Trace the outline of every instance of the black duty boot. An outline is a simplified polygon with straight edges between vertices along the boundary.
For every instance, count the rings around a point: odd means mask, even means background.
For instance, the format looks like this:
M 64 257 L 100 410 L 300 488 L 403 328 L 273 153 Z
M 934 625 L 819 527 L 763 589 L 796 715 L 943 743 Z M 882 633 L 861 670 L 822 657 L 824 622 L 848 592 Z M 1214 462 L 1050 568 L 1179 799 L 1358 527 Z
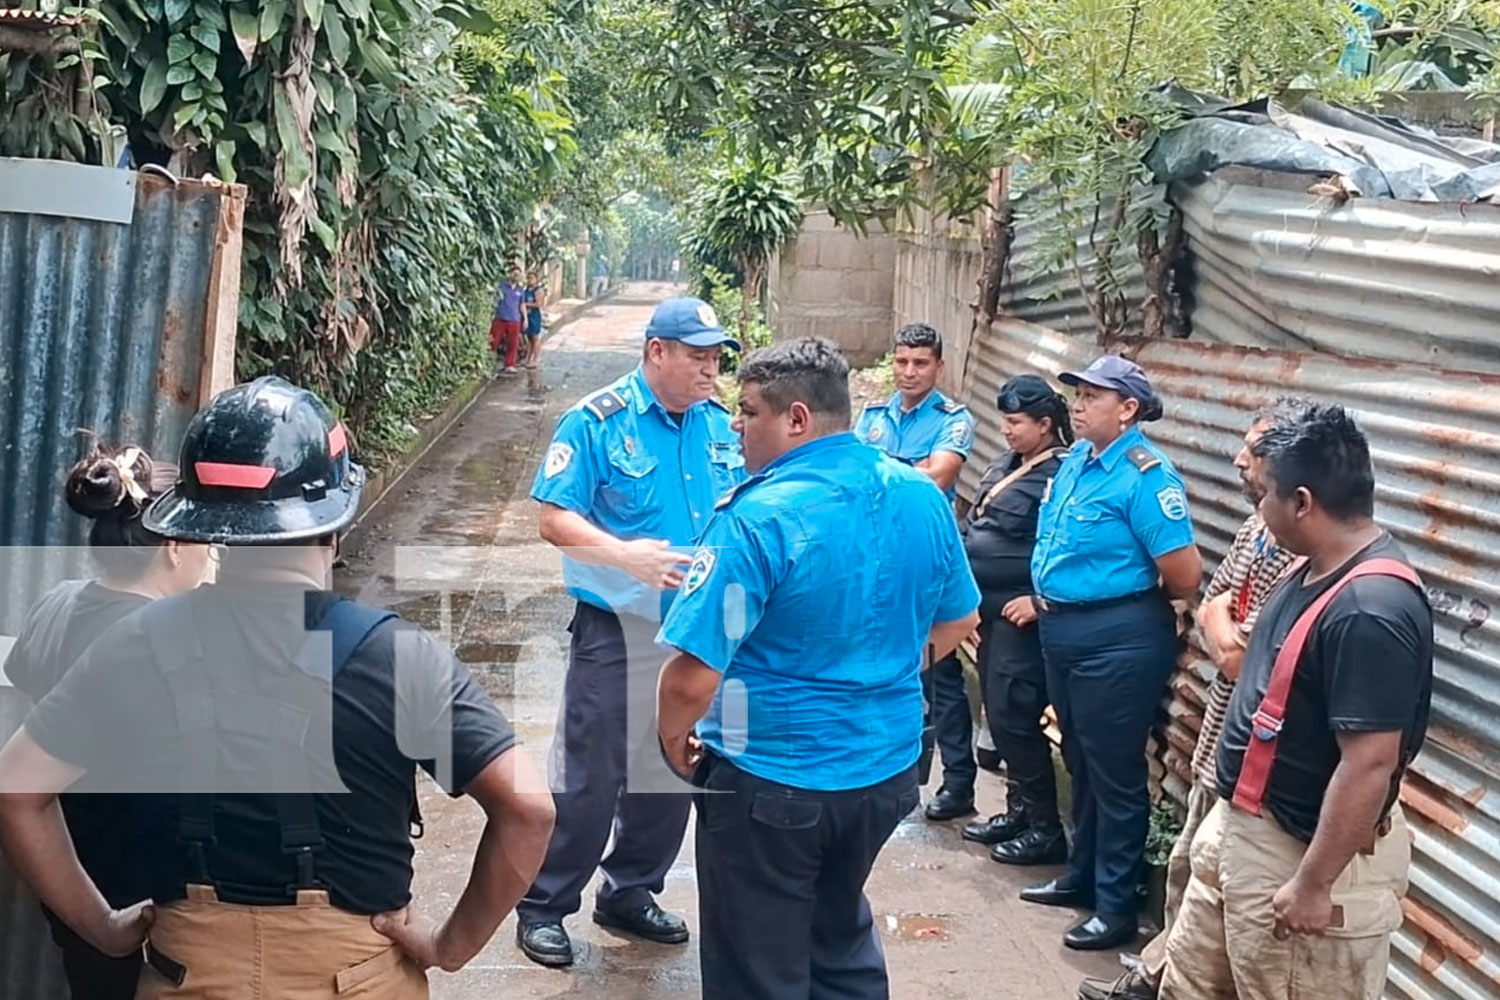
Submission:
M 544 966 L 555 967 L 570 966 L 575 959 L 571 941 L 561 922 L 555 921 L 542 921 L 530 923 L 517 923 L 517 942 L 524 954 L 533 961 Z
M 689 930 L 683 918 L 663 910 L 654 900 L 631 909 L 617 912 L 596 907 L 593 913 L 593 921 L 603 927 L 625 932 L 650 941 L 663 944 L 680 944 L 689 940 Z
M 945 821 L 959 818 L 975 813 L 972 788 L 965 793 L 953 792 L 943 787 L 925 807 L 924 813 L 927 819 L 933 821 Z
M 1014 839 L 1024 833 L 1030 825 L 1024 807 L 1014 804 L 1008 808 L 1006 813 L 992 816 L 985 820 L 980 820 L 964 825 L 962 835 L 965 840 L 987 845 L 1000 844 Z
M 1059 864 L 1067 862 L 1068 850 L 1064 832 L 1059 828 L 1053 831 L 1032 827 L 1016 838 L 994 845 L 990 853 L 991 859 L 1000 863 L 1021 866 Z

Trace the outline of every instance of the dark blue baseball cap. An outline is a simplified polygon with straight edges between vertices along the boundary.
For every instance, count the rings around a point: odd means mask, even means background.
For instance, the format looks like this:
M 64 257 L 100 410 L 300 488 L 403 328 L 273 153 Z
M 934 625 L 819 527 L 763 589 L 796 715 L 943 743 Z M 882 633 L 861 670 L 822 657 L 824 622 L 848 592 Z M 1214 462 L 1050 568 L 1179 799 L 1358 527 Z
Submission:
M 1162 415 L 1162 406 L 1145 373 L 1136 363 L 1117 355 L 1105 355 L 1098 358 L 1081 372 L 1064 372 L 1059 375 L 1059 380 L 1070 387 L 1085 384 L 1116 392 L 1128 398 L 1135 398 L 1140 404 L 1140 421 L 1158 420 Z
M 656 309 L 646 329 L 646 339 L 677 340 L 692 348 L 708 348 L 718 346 L 727 346 L 739 353 L 741 344 L 723 329 L 712 307 L 701 299 L 688 297 L 665 300 Z

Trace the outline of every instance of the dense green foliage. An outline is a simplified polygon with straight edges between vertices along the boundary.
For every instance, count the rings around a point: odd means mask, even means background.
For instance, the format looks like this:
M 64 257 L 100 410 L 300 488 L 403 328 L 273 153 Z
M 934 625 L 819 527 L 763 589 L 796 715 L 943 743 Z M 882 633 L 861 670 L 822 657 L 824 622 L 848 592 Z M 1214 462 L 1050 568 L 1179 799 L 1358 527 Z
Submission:
M 692 205 L 686 244 L 697 264 L 711 263 L 714 257 L 728 258 L 743 281 L 738 323 L 742 338 L 749 335 L 752 322 L 752 304 L 759 300 L 768 263 L 786 241 L 796 234 L 803 218 L 799 195 L 791 180 L 761 161 L 739 163 L 713 174 L 698 191 Z

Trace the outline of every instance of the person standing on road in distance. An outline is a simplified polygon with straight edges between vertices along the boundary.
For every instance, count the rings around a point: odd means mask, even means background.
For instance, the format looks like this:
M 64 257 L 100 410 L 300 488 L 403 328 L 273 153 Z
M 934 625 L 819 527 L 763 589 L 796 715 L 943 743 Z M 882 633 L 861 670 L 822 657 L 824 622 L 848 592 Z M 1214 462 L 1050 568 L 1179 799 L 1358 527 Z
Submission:
M 1051 749 L 1041 723 L 1048 702 L 1046 675 L 1032 598 L 1031 564 L 1041 500 L 1074 438 L 1066 401 L 1041 376 L 1019 375 L 1006 382 L 996 397 L 1008 450 L 984 473 L 964 526 L 965 548 L 983 595 L 978 653 L 987 719 L 996 750 L 1007 766 L 1006 813 L 965 825 L 963 838 L 992 846 L 991 858 L 1004 863 L 1025 865 L 1061 863 L 1068 852 L 1059 813 Z
M 1146 439 L 1138 424 L 1161 418 L 1163 408 L 1141 367 L 1122 357 L 1106 354 L 1081 372 L 1062 373 L 1060 381 L 1078 388 L 1071 415 L 1079 442 L 1064 460 L 1041 507 L 1032 571 L 1048 691 L 1062 727 L 1064 759 L 1073 782 L 1073 839 L 1065 876 L 1021 891 L 1023 901 L 1095 910 L 1064 935 L 1066 947 L 1098 951 L 1127 944 L 1137 935 L 1136 891 L 1148 828 L 1146 738 L 1177 659 L 1179 644 L 1171 600 L 1188 600 L 1197 593 L 1203 572 L 1182 480 L 1165 455 Z
M 523 295 L 523 304 L 525 308 L 526 322 L 523 331 L 525 352 L 524 363 L 528 369 L 537 369 L 541 348 L 547 290 L 539 282 L 536 272 L 528 272 Z
M 910 324 L 896 334 L 893 361 L 897 390 L 888 401 L 867 404 L 854 430 L 857 438 L 926 473 L 943 491 L 950 504 L 955 499 L 957 478 L 974 442 L 974 420 L 965 406 L 943 395 L 935 386 L 943 370 L 941 335 L 926 324 Z M 923 674 L 925 698 L 943 769 L 943 784 L 924 812 L 933 821 L 952 820 L 972 813 L 977 766 L 972 746 L 973 724 L 961 664 L 956 654 L 949 654 Z
M 513 374 L 516 370 L 525 315 L 524 287 L 521 283 L 519 265 L 511 262 L 499 287 L 490 337 L 490 349 L 496 356 L 496 368 L 498 373 Z
M 103 448 L 95 441 L 89 454 L 71 470 L 64 491 L 70 508 L 93 521 L 87 541 L 97 574 L 93 579 L 65 581 L 47 592 L 30 608 L 4 666 L 11 681 L 35 703 L 43 700 L 96 638 L 113 624 L 152 601 L 189 590 L 203 579 L 209 560 L 209 546 L 170 541 L 144 528 L 141 513 L 176 481 L 176 466 L 154 460 L 139 447 Z M 79 862 L 112 908 L 125 908 L 149 895 L 150 887 L 143 879 L 128 844 L 131 827 L 128 801 L 124 796 L 73 794 L 60 795 L 61 809 Z M 102 953 L 44 906 L 74 1000 L 132 1000 L 141 969 L 140 951 L 119 958 Z
M 1279 544 L 1257 511 L 1244 522 L 1194 613 L 1201 648 L 1207 652 L 1217 671 L 1212 681 L 1193 758 L 1194 784 L 1188 793 L 1187 814 L 1168 861 L 1164 928 L 1142 951 L 1140 968 L 1123 973 L 1116 980 L 1085 979 L 1079 989 L 1079 1000 L 1155 1000 L 1166 960 L 1166 944 L 1190 876 L 1190 849 L 1196 831 L 1218 800 L 1216 755 L 1219 739 L 1249 637 L 1263 605 L 1286 574 L 1295 556 Z M 1251 449 L 1270 427 L 1299 420 L 1309 403 L 1284 397 L 1256 412 L 1233 464 L 1239 473 L 1245 495 L 1256 508 L 1262 498 L 1261 487 L 1250 474 Z
M 1165 1000 L 1273 1000 L 1314 995 L 1320 1000 L 1378 1000 L 1385 992 L 1392 934 L 1403 922 L 1402 897 L 1407 893 L 1411 843 L 1398 796 L 1404 772 L 1424 744 L 1432 694 L 1433 618 L 1423 587 L 1398 544 L 1374 520 L 1374 477 L 1367 440 L 1342 406 L 1315 406 L 1297 421 L 1272 427 L 1252 446 L 1251 476 L 1262 496 L 1259 512 L 1278 542 L 1301 558 L 1266 602 L 1249 641 L 1217 750 L 1217 801 L 1191 843 L 1191 878 L 1167 940 L 1160 995 Z
M 179 482 L 146 510 L 142 527 L 166 539 L 224 545 L 217 583 L 149 604 L 107 630 L 34 710 L 0 755 L 0 845 L 41 900 L 77 933 L 105 954 L 124 955 L 145 946 L 139 1000 L 333 1000 L 352 991 L 379 1000 L 421 1000 L 427 996 L 426 967 L 458 970 L 480 951 L 520 896 L 543 855 L 554 812 L 541 777 L 517 748 L 513 729 L 446 647 L 393 614 L 339 597 L 327 589 L 340 533 L 357 513 L 364 471 L 349 459 L 346 431 L 316 396 L 273 376 L 225 390 L 190 422 L 181 451 Z M 487 817 L 468 885 L 446 922 L 437 925 L 411 909 L 412 836 L 419 765 L 446 787 L 477 800 Z M 54 794 L 87 775 L 88 788 L 129 793 L 132 858 L 148 899 L 123 909 L 112 907 L 78 863 Z
M 920 680 L 925 648 L 944 656 L 977 625 L 978 594 L 950 508 L 922 475 L 861 444 L 849 431 L 848 365 L 829 341 L 806 338 L 765 347 L 747 356 L 738 370 L 742 389 L 736 423 L 752 478 L 721 501 L 658 637 L 676 653 L 661 670 L 657 709 L 661 747 L 675 770 L 701 787 L 696 799 L 703 1000 L 809 1000 L 816 997 L 881 1000 L 889 995 L 885 963 L 863 887 L 879 850 L 918 800 L 917 760 L 921 752 Z
M 687 924 L 655 903 L 684 836 L 691 799 L 662 765 L 654 739 L 655 682 L 662 656 L 653 642 L 662 617 L 681 583 L 692 547 L 711 517 L 717 499 L 744 479 L 744 464 L 727 409 L 713 397 L 722 350 L 739 350 L 708 304 L 690 297 L 661 302 L 648 323 L 640 366 L 562 415 L 531 492 L 540 505 L 540 537 L 563 551 L 564 580 L 575 601 L 568 666 L 550 775 L 559 817 L 542 871 L 518 909 L 517 944 L 532 961 L 551 966 L 571 965 L 575 954 L 562 920 L 580 910 L 583 891 L 597 868 L 605 872 L 592 915 L 596 923 L 660 943 L 685 943 Z

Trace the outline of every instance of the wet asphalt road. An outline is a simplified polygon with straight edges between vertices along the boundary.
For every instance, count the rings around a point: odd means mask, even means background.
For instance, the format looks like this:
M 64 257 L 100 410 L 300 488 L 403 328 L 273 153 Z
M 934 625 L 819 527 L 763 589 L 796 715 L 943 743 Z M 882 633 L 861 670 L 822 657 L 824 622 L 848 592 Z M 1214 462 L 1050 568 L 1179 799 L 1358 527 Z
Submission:
M 338 589 L 391 608 L 445 636 L 515 724 L 536 764 L 544 770 L 565 671 L 566 627 L 573 607 L 562 586 L 558 556 L 538 541 L 529 487 L 558 415 L 582 396 L 630 369 L 638 357 L 641 333 L 655 303 L 673 292 L 670 285 L 633 285 L 548 336 L 540 372 L 500 377 L 485 388 L 465 415 L 373 509 L 350 538 Z M 870 880 L 869 893 L 886 950 L 894 998 L 1013 1000 L 1068 1000 L 1082 975 L 1113 975 L 1120 969 L 1114 956 L 1066 952 L 1060 937 L 1079 915 L 1019 903 L 1017 889 L 1053 875 L 1056 869 L 1016 870 L 994 865 L 979 846 L 962 842 L 956 824 L 930 825 L 914 812 L 887 845 Z M 435 1000 L 574 998 L 578 1000 L 681 1000 L 699 996 L 696 944 L 670 948 L 607 933 L 587 919 L 592 890 L 585 893 L 585 911 L 569 921 L 579 961 L 565 972 L 531 964 L 515 947 L 513 917 L 469 967 L 454 975 L 432 973 Z M 417 844 L 416 905 L 438 919 L 450 911 L 465 883 L 483 817 L 472 802 L 448 799 L 426 781 L 423 796 L 427 835 Z M 696 923 L 696 892 L 691 829 L 660 902 Z M 1004 795 L 1001 779 L 981 773 L 980 806 L 993 812 Z

